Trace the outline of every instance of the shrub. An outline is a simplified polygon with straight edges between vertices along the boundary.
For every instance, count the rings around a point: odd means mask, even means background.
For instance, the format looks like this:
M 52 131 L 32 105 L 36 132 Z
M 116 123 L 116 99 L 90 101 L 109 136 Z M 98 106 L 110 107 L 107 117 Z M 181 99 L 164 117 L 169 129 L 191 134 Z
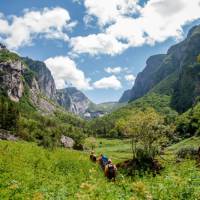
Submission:
M 177 157 L 180 158 L 181 158 L 186 159 L 184 158 L 195 159 L 198 155 L 198 149 L 191 147 L 186 147 L 188 148 L 184 148 L 180 149 L 177 153 Z

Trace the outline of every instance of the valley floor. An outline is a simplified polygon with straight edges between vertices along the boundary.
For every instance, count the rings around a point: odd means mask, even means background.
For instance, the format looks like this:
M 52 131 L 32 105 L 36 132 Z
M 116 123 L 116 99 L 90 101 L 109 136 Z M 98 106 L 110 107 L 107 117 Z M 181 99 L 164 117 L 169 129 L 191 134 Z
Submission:
M 181 148 L 185 146 L 192 146 L 197 147 L 200 143 L 200 138 L 193 138 L 185 140 L 168 148 L 163 159 L 159 158 L 165 168 L 161 172 L 161 174 L 154 177 L 152 175 L 146 174 L 132 178 L 126 176 L 119 172 L 116 183 L 107 181 L 99 167 L 95 164 L 90 162 L 88 152 L 80 152 L 72 150 L 60 149 L 48 150 L 38 146 L 33 143 L 0 141 L 0 200 L 28 199 L 41 200 L 45 199 L 62 200 L 108 200 L 140 200 L 144 199 L 149 200 L 177 200 L 181 199 L 188 200 L 200 200 L 200 168 L 198 168 L 195 161 L 187 159 L 180 162 L 175 162 L 174 154 Z M 131 158 L 130 140 L 118 140 L 98 139 L 98 147 L 96 150 L 97 154 L 104 153 L 110 157 L 116 163 Z

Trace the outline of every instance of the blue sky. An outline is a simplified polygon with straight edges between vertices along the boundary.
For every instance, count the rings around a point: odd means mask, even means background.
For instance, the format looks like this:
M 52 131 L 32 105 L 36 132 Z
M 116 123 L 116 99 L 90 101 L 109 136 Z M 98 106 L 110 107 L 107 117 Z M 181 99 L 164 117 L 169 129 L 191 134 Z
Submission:
M 145 67 L 146 60 L 149 56 L 160 53 L 165 53 L 170 46 L 176 43 L 184 38 L 191 27 L 200 22 L 200 4 L 199 0 L 194 0 L 190 2 L 186 0 L 151 0 L 147 1 L 131 0 L 103 0 L 99 1 L 93 0 L 28 0 L 0 0 L 0 40 L 7 45 L 9 49 L 17 52 L 21 55 L 30 57 L 38 60 L 45 61 L 55 79 L 58 89 L 71 85 L 75 86 L 83 91 L 90 99 L 96 103 L 110 101 L 118 101 L 124 90 L 132 88 L 135 76 Z

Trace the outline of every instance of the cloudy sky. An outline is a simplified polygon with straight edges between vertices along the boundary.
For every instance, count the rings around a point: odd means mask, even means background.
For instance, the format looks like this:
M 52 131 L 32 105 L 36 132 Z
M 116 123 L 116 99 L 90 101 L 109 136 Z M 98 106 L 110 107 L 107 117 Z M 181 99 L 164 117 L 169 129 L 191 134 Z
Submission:
M 115 101 L 119 99 L 123 91 L 132 87 L 136 76 L 145 66 L 145 62 L 148 57 L 154 54 L 161 53 L 165 53 L 170 46 L 182 40 L 186 35 L 189 29 L 193 26 L 200 23 L 200 0 L 111 0 L 0 0 L 0 41 L 7 45 L 7 47 L 23 56 L 28 56 L 34 59 L 44 61 L 51 71 L 56 83 L 58 89 L 71 85 L 76 87 L 81 90 L 92 100 L 97 103 L 108 101 Z

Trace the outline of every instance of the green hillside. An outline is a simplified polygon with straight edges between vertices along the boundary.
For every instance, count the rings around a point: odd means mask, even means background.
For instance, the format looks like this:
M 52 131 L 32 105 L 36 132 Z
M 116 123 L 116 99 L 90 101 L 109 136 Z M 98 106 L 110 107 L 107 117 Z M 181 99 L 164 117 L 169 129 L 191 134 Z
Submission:
M 127 104 L 127 105 L 115 110 L 111 113 L 103 117 L 95 119 L 89 122 L 89 126 L 91 131 L 93 135 L 98 135 L 110 137 L 118 137 L 122 136 L 122 132 L 121 134 L 115 127 L 117 122 L 121 119 L 126 118 L 128 119 L 129 116 L 133 116 L 137 110 L 144 110 L 149 108 L 153 108 L 159 113 L 164 116 L 165 116 L 166 120 L 170 122 L 174 121 L 177 115 L 178 115 L 176 111 L 172 109 L 170 105 L 171 97 L 167 95 L 163 95 L 155 93 L 151 93 L 141 98 Z
M 194 147 L 198 147 L 200 140 L 196 138 L 191 138 L 173 146 L 169 147 L 170 152 L 170 156 L 167 154 L 162 157 L 166 160 L 159 158 L 165 167 L 161 172 L 161 174 L 154 177 L 150 175 L 146 174 L 132 178 L 124 176 L 119 170 L 116 183 L 107 181 L 98 165 L 91 162 L 87 153 L 70 150 L 58 149 L 51 151 L 39 147 L 33 143 L 21 142 L 12 142 L 0 141 L 0 200 L 13 199 L 32 199 L 36 200 L 49 199 L 58 199 L 62 200 L 69 199 L 77 200 L 81 199 L 86 200 L 92 199 L 103 200 L 109 199 L 113 200 L 148 199 L 171 200 L 172 199 L 197 200 L 200 194 L 200 171 L 196 166 L 194 160 L 184 160 L 178 163 L 175 159 L 171 160 L 171 155 L 181 148 L 193 144 Z M 103 146 L 95 150 L 98 152 L 102 152 L 114 159 L 115 163 L 123 160 L 124 156 L 129 158 L 129 149 L 130 145 L 129 141 L 100 139 L 96 142 L 103 141 Z M 121 144 L 124 147 L 122 152 Z

